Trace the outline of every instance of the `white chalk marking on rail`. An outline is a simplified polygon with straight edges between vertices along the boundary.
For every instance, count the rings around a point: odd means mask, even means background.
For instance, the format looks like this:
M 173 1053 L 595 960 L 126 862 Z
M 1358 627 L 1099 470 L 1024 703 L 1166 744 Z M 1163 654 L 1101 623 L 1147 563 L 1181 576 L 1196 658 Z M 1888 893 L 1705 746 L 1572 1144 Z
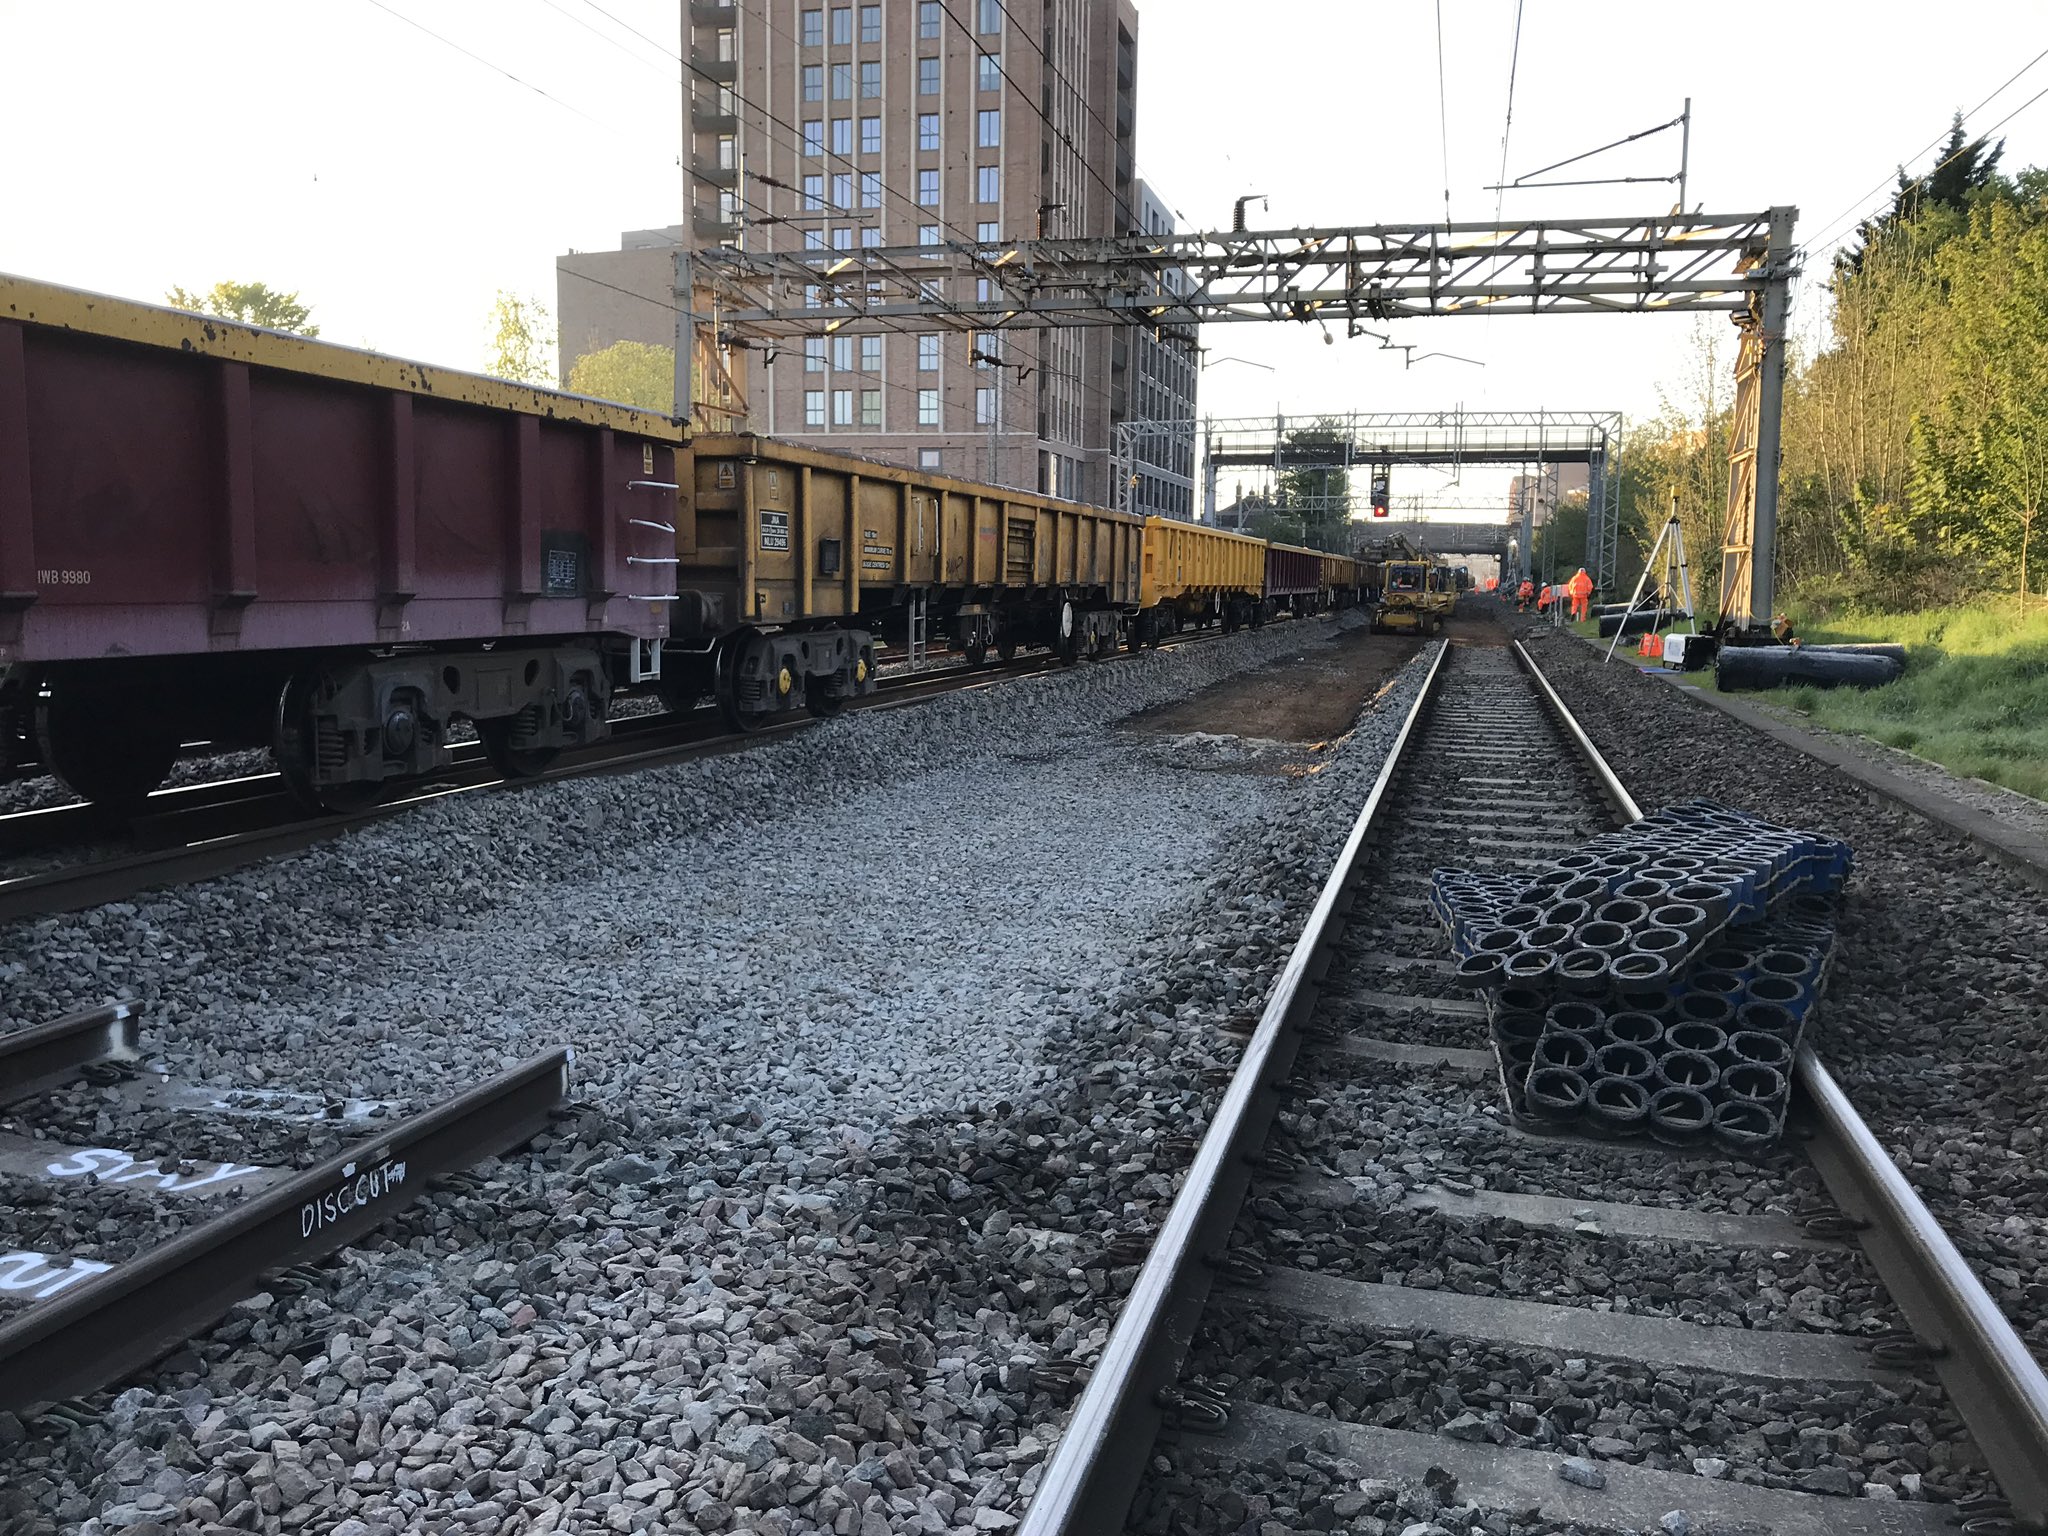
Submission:
M 32 1300 L 44 1300 L 71 1286 L 109 1270 L 112 1266 L 104 1262 L 47 1254 L 30 1250 L 0 1251 L 0 1295 L 24 1296 Z

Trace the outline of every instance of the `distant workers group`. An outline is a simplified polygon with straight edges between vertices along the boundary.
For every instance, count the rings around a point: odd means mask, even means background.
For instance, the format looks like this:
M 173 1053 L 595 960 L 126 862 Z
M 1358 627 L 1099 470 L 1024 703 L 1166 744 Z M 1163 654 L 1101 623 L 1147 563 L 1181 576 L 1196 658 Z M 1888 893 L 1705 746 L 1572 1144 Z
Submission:
M 1595 583 L 1582 566 L 1568 581 L 1554 585 L 1546 583 L 1539 588 L 1531 579 L 1523 579 L 1514 592 L 1518 611 L 1527 612 L 1533 600 L 1538 614 L 1548 613 L 1553 602 L 1567 604 L 1569 616 L 1573 621 L 1584 621 L 1590 617 L 1590 601 Z M 1500 584 L 1497 578 L 1488 582 L 1487 591 L 1496 591 Z

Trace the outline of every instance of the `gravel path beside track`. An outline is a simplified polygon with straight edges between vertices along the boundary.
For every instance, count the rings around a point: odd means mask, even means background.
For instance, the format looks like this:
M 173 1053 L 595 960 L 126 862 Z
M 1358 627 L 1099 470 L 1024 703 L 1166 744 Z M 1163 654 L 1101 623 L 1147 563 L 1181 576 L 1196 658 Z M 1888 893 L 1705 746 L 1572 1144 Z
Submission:
M 469 1191 L 438 1194 L 305 1294 L 258 1298 L 75 1436 L 29 1443 L 0 1416 L 0 1519 L 96 1531 L 179 1525 L 324 1531 L 726 1528 L 848 1532 L 1007 1527 L 1058 1419 L 1065 1360 L 1100 1344 L 1115 1286 L 1084 1251 L 1166 1203 L 1177 1162 L 1170 1139 L 1197 1131 L 1230 1047 L 1212 1026 L 1255 1007 L 1383 753 L 1413 668 L 1352 736 L 1316 754 L 1272 746 L 1264 763 L 1176 737 L 1118 736 L 1103 727 L 1241 669 L 1328 643 L 1331 625 L 1284 627 L 848 720 L 739 756 L 434 806 L 283 863 L 144 902 L 9 931 L 6 997 L 35 999 L 37 1017 L 121 993 L 146 1002 L 146 1042 L 188 1082 L 284 1085 L 426 1099 L 565 1037 L 579 1045 L 577 1117 Z M 258 1132 L 222 1152 L 257 1161 Z
M 1857 1107 L 2039 1356 L 2048 1354 L 2048 1042 L 2048 914 L 2037 892 L 1969 844 L 1808 758 L 1619 663 L 1607 667 L 1590 647 L 1535 630 L 1530 647 L 1601 751 L 1646 805 L 1696 793 L 1850 840 L 1858 866 L 1839 930 L 1839 950 L 1816 1045 Z

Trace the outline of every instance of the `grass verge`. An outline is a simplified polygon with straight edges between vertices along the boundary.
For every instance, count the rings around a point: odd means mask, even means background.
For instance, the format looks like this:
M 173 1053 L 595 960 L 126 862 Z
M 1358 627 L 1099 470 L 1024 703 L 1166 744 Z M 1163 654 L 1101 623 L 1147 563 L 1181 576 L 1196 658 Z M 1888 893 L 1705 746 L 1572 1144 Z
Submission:
M 1847 609 L 1791 610 L 1801 638 L 1816 643 L 1890 641 L 1908 647 L 1908 669 L 1898 682 L 1872 690 L 1795 688 L 1769 696 L 1826 728 L 1858 734 L 2039 799 L 2048 800 L 2048 609 L 2023 614 L 2009 601 L 1887 615 Z

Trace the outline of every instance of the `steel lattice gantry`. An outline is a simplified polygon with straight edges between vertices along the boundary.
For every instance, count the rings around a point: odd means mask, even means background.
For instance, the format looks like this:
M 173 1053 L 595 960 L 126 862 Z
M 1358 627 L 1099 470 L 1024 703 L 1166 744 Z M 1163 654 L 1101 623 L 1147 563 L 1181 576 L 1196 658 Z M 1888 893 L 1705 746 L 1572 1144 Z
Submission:
M 1205 516 L 1215 521 L 1218 470 L 1228 466 L 1261 467 L 1277 473 L 1287 469 L 1432 464 L 1532 464 L 1585 463 L 1588 467 L 1588 565 L 1596 580 L 1605 586 L 1613 580 L 1618 541 L 1620 477 L 1616 471 L 1623 417 L 1618 411 L 1523 411 L 1455 409 L 1435 412 L 1343 413 L 1209 420 L 1203 422 Z M 1526 571 L 1534 533 L 1532 501 L 1515 538 Z M 1290 441 L 1291 433 L 1314 439 Z
M 892 331 L 1342 321 L 1350 328 L 1408 318 L 1496 313 L 1558 314 L 1730 313 L 1744 329 L 1744 366 L 1738 378 L 1735 467 L 1724 546 L 1723 618 L 1739 628 L 1769 617 L 1787 300 L 1794 267 L 1792 207 L 1729 216 L 1678 212 L 1643 218 L 1360 226 L 781 252 L 722 246 L 677 254 L 678 358 L 694 356 L 696 322 L 712 323 L 720 347 L 779 338 Z M 1179 274 L 1181 293 L 1162 292 L 1168 273 Z

